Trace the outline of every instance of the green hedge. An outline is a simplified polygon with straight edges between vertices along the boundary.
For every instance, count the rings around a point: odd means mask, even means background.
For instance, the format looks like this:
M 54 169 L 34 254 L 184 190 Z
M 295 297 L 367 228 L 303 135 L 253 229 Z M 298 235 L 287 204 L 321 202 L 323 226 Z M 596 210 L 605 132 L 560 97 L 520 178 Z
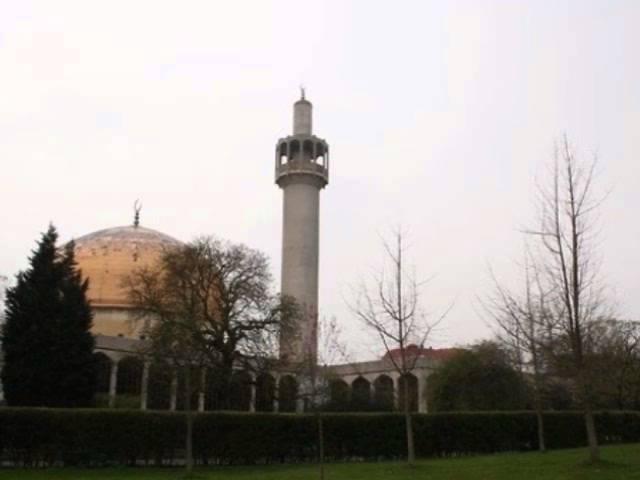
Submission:
M 28 466 L 49 465 L 98 465 L 168 464 L 179 463 L 183 455 L 184 415 L 178 412 L 149 412 L 99 409 L 79 410 L 0 408 L 0 459 L 5 463 Z M 278 414 L 206 413 L 195 415 L 194 438 L 195 454 L 199 463 L 236 464 L 313 461 L 316 457 L 317 418 L 312 415 Z M 535 416 L 530 412 L 507 412 L 503 413 L 453 413 L 414 415 L 416 454 L 421 457 L 529 450 L 537 448 Z M 400 414 L 323 414 L 326 456 L 331 460 L 368 460 L 402 458 L 405 453 L 404 419 Z M 545 417 L 548 448 L 578 447 L 586 444 L 583 417 L 577 413 L 547 413 Z M 640 412 L 599 413 L 596 419 L 600 443 L 640 442 Z

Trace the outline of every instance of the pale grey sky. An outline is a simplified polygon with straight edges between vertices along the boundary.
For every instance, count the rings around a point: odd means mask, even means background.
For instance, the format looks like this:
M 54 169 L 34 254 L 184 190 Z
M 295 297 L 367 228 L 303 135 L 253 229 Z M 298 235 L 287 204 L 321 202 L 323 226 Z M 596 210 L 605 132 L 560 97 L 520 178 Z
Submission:
M 603 271 L 623 317 L 640 318 L 640 224 L 637 212 L 640 201 L 640 1 L 313 1 L 109 1 L 0 1 L 0 218 L 0 274 L 11 275 L 23 267 L 38 235 L 53 220 L 64 240 L 103 228 L 131 223 L 134 199 L 143 200 L 142 224 L 187 241 L 198 234 L 213 234 L 263 250 L 270 256 L 277 288 L 280 273 L 281 193 L 273 182 L 274 142 L 291 131 L 291 107 L 303 82 L 315 109 L 315 132 L 331 144 L 331 184 L 321 193 L 321 311 L 338 317 L 356 347 L 361 343 L 360 327 L 343 303 L 351 285 L 381 261 L 379 235 L 401 223 L 411 231 L 413 261 L 422 276 L 436 275 L 424 293 L 425 307 L 437 313 L 455 297 L 456 304 L 439 334 L 437 345 L 462 344 L 490 334 L 473 305 L 487 292 L 489 263 L 506 283 L 515 276 L 510 262 L 518 257 L 522 246 L 519 228 L 533 221 L 533 179 L 551 155 L 554 140 L 565 131 L 583 155 L 600 155 L 600 187 L 613 190 L 602 210 Z

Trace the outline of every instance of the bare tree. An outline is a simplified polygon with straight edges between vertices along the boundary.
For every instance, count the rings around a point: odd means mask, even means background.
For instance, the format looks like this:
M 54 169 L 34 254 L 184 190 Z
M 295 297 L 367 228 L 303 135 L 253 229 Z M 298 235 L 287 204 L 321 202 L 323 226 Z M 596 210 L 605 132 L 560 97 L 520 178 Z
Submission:
M 533 402 L 536 415 L 539 450 L 545 452 L 545 444 L 543 406 L 543 396 L 546 373 L 545 353 L 549 328 L 553 319 L 546 304 L 548 295 L 541 283 L 539 274 L 531 260 L 531 253 L 527 249 L 524 257 L 523 274 L 524 285 L 521 292 L 514 292 L 500 284 L 492 271 L 491 274 L 495 292 L 482 303 L 497 328 L 497 337 L 513 355 L 513 360 L 523 376 L 531 374 L 533 389 Z
M 147 268 L 136 271 L 125 283 L 129 290 L 132 301 L 139 309 L 159 316 L 163 312 L 181 312 L 191 315 L 194 339 L 215 369 L 221 380 L 219 388 L 227 391 L 233 370 L 241 366 L 250 368 L 252 358 L 273 353 L 274 340 L 290 308 L 287 300 L 271 293 L 271 278 L 266 257 L 262 253 L 242 245 L 233 244 L 203 236 L 186 245 L 165 252 L 156 268 Z
M 185 245 L 166 250 L 157 265 L 134 271 L 123 283 L 139 315 L 139 321 L 145 321 L 144 331 L 150 339 L 149 344 L 155 356 L 163 358 L 184 371 L 186 392 L 187 430 L 187 471 L 192 469 L 192 417 L 190 408 L 192 384 L 191 371 L 197 367 L 208 367 L 217 377 L 216 387 L 225 407 L 229 407 L 231 379 L 234 369 L 256 368 L 269 362 L 260 360 L 274 354 L 272 350 L 273 340 L 278 334 L 278 329 L 286 315 L 287 302 L 270 293 L 270 277 L 266 256 L 242 245 L 229 244 L 206 236 Z
M 318 470 L 319 480 L 325 480 L 325 448 L 324 419 L 325 407 L 330 396 L 331 384 L 336 378 L 331 369 L 331 365 L 348 358 L 347 349 L 341 338 L 342 332 L 335 318 L 322 318 L 318 324 L 318 345 L 302 345 L 306 354 L 302 356 L 302 361 L 296 364 L 287 364 L 287 368 L 301 380 L 297 397 L 314 416 L 317 428 Z M 316 335 L 307 335 L 307 342 L 315 341 Z M 299 313 L 292 313 L 292 318 L 299 318 Z
M 593 388 L 585 355 L 593 339 L 591 330 L 598 320 L 607 316 L 607 309 L 599 274 L 598 263 L 594 240 L 596 223 L 594 215 L 602 201 L 595 197 L 593 186 L 596 158 L 591 162 L 581 162 L 574 154 L 565 135 L 555 150 L 550 179 L 547 184 L 540 184 L 538 197 L 540 212 L 540 226 L 528 232 L 541 240 L 537 264 L 544 283 L 550 293 L 549 302 L 556 320 L 552 329 L 555 346 L 564 345 L 571 360 L 571 374 L 575 381 L 583 407 L 591 462 L 599 461 L 598 442 L 593 412 Z
M 403 401 L 401 407 L 405 418 L 408 464 L 413 465 L 415 461 L 414 437 L 409 395 L 409 385 L 408 378 L 414 370 L 421 351 L 434 329 L 445 317 L 452 305 L 439 317 L 433 320 L 424 314 L 420 307 L 420 288 L 422 284 L 417 281 L 414 273 L 407 271 L 404 257 L 406 250 L 403 231 L 399 229 L 394 232 L 393 244 L 383 240 L 383 245 L 391 271 L 387 276 L 384 269 L 374 275 L 369 285 L 364 281 L 358 290 L 355 303 L 350 306 L 355 315 L 361 320 L 364 326 L 372 331 L 379 338 L 393 367 L 403 381 Z M 407 349 L 410 344 L 415 344 L 418 348 Z
M 601 407 L 634 410 L 640 406 L 640 322 L 605 319 L 594 329 L 597 333 L 597 342 L 589 353 L 589 366 L 593 378 L 596 400 Z
M 165 312 L 156 312 L 154 320 L 146 329 L 148 338 L 141 350 L 144 355 L 161 364 L 168 364 L 176 376 L 178 372 L 182 372 L 184 381 L 184 407 L 186 428 L 185 433 L 185 465 L 187 477 L 192 476 L 194 463 L 193 456 L 193 414 L 192 401 L 194 390 L 199 394 L 201 387 L 199 381 L 194 389 L 193 371 L 201 371 L 208 366 L 207 358 L 193 334 L 194 329 L 193 317 L 185 315 L 169 315 Z

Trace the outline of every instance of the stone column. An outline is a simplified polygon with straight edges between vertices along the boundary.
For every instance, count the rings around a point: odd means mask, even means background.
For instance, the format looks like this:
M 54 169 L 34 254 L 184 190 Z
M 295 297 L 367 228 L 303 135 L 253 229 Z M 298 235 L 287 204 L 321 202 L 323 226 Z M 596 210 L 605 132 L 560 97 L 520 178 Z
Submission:
M 109 393 L 109 401 L 108 406 L 111 408 L 115 407 L 117 391 L 118 360 L 116 359 L 112 359 L 110 374 Z
M 297 391 L 295 403 L 295 413 L 303 413 L 305 409 L 304 396 L 306 394 L 309 387 L 306 380 L 302 375 L 295 377 L 297 385 Z
M 251 378 L 250 389 L 250 393 L 249 412 L 251 413 L 255 413 L 256 411 L 256 378 L 252 374 Z
M 273 412 L 278 413 L 279 411 L 279 383 L 280 379 L 278 374 L 274 375 L 274 387 L 273 408 Z
M 417 376 L 418 388 L 418 413 L 428 413 L 427 398 L 426 385 L 427 387 L 427 379 L 423 372 L 418 372 Z
M 206 377 L 206 369 L 201 367 L 200 384 L 198 399 L 198 412 L 204 412 L 205 408 L 205 399 Z
M 175 412 L 177 404 L 177 399 L 178 381 L 177 372 L 173 371 L 170 387 L 170 410 Z
M 143 365 L 143 369 L 142 373 L 141 384 L 140 406 L 141 410 L 147 410 L 148 390 L 148 386 L 149 374 L 150 362 L 146 360 Z
M 403 407 L 400 404 L 400 393 L 401 389 L 400 376 L 395 372 L 390 375 L 393 381 L 393 390 L 394 388 L 393 397 L 393 404 L 394 410 L 399 410 Z

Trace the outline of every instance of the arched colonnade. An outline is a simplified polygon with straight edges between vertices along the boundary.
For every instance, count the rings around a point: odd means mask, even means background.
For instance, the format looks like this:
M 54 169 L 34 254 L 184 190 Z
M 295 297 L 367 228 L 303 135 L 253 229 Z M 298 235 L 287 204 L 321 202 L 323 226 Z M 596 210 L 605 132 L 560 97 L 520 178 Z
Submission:
M 111 351 L 99 351 L 95 353 L 98 366 L 97 393 L 105 396 L 109 407 L 124 405 L 130 408 L 170 410 L 184 410 L 185 401 L 182 375 L 163 365 L 158 365 L 130 353 Z M 191 400 L 191 408 L 198 411 L 215 410 L 236 410 L 252 412 L 302 412 L 305 405 L 299 394 L 300 386 L 296 375 L 283 373 L 265 373 L 257 375 L 246 372 L 236 372 L 232 376 L 227 399 L 219 398 L 220 389 L 216 386 L 215 377 L 211 371 L 201 370 L 192 373 L 193 396 Z M 401 410 L 404 404 L 405 390 L 408 394 L 410 410 L 423 413 L 427 412 L 425 372 L 418 371 L 402 376 L 395 371 L 391 372 L 343 375 L 329 382 L 329 400 L 335 405 L 348 405 L 349 410 Z
M 97 366 L 97 393 L 106 397 L 108 406 L 126 405 L 131 408 L 174 410 L 183 410 L 186 402 L 183 385 L 183 375 L 165 365 L 155 364 L 139 356 L 124 352 L 108 351 L 97 351 L 95 355 Z M 290 374 L 266 373 L 256 375 L 246 372 L 234 372 L 228 390 L 228 398 L 221 399 L 212 370 L 194 370 L 192 374 L 193 395 L 191 399 L 191 408 L 200 411 L 225 409 L 254 412 L 302 412 L 303 404 L 298 395 L 299 385 L 295 376 Z
M 404 405 L 405 391 L 408 396 L 410 410 L 416 412 L 427 413 L 426 386 L 426 376 L 420 371 L 399 376 L 396 371 L 375 374 L 355 375 L 347 375 L 330 381 L 329 390 L 330 401 L 335 405 L 348 405 L 351 410 L 381 410 L 385 411 L 402 410 Z

